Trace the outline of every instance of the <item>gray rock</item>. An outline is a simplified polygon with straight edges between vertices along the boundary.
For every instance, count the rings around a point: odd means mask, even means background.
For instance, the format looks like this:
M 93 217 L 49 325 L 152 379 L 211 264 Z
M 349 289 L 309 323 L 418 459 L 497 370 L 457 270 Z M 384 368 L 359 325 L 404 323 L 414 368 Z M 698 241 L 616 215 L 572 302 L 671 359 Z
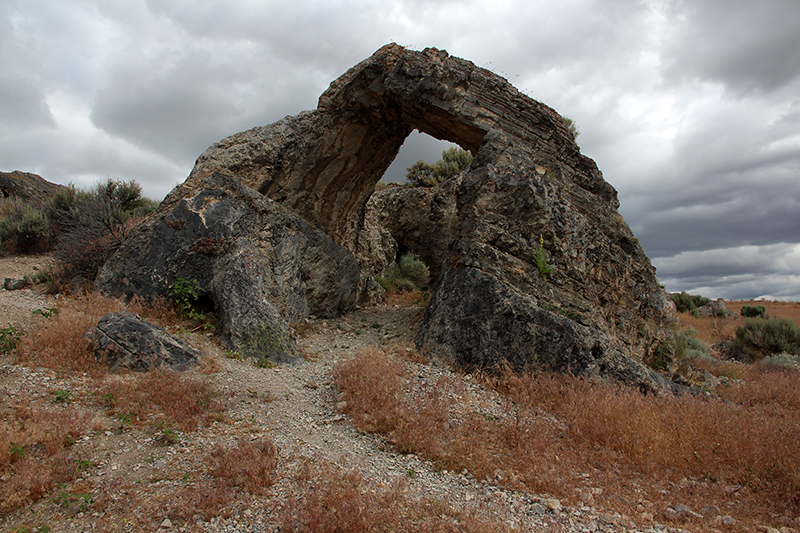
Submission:
M 24 289 L 27 285 L 24 279 L 5 278 L 3 286 L 7 290 L 11 291 Z
M 432 279 L 438 278 L 450 245 L 456 233 L 457 216 L 456 193 L 463 176 L 457 176 L 434 187 L 408 187 L 392 186 L 376 192 L 371 196 L 366 206 L 366 213 L 362 231 L 358 235 L 356 255 L 362 265 L 368 265 L 372 275 L 385 275 L 386 268 L 393 265 L 398 250 L 414 252 L 429 268 Z M 386 239 L 381 230 L 388 233 L 390 240 Z M 386 260 L 381 262 L 375 257 Z M 384 250 L 382 254 L 377 251 Z
M 90 329 L 85 335 L 93 342 L 96 358 L 112 368 L 122 368 L 142 372 L 161 367 L 168 367 L 177 371 L 183 371 L 197 364 L 202 354 L 185 343 L 173 337 L 164 329 L 146 322 L 131 312 L 120 312 L 110 313 L 101 318 L 97 325 Z
M 5 198 L 15 198 L 35 203 L 44 204 L 51 197 L 65 186 L 52 183 L 45 180 L 40 176 L 36 174 L 16 170 L 8 173 L 4 172 L 0 172 L 0 199 Z
M 354 308 L 359 302 L 380 295 L 360 274 L 357 263 L 350 253 L 284 207 L 264 197 L 231 177 L 215 173 L 202 180 L 202 187 L 174 201 L 164 203 L 134 234 L 101 270 L 97 284 L 102 291 L 113 296 L 139 296 L 150 298 L 167 295 L 172 284 L 179 279 L 197 280 L 201 298 L 212 306 L 220 321 L 222 336 L 234 350 L 254 359 L 267 359 L 275 363 L 298 362 L 295 343 L 288 326 L 312 314 L 321 317 L 333 317 Z
M 491 369 L 507 361 L 515 370 L 542 369 L 608 377 L 636 386 L 644 392 L 661 393 L 677 393 L 680 389 L 645 366 L 624 355 L 620 347 L 601 331 L 554 312 L 542 308 L 536 298 L 515 291 L 496 278 L 474 267 L 451 267 L 444 271 L 423 319 L 428 326 L 420 331 L 415 343 L 423 353 L 431 353 L 470 369 Z
M 726 317 L 732 314 L 722 298 L 709 302 L 697 309 L 697 313 L 701 316 L 710 317 Z

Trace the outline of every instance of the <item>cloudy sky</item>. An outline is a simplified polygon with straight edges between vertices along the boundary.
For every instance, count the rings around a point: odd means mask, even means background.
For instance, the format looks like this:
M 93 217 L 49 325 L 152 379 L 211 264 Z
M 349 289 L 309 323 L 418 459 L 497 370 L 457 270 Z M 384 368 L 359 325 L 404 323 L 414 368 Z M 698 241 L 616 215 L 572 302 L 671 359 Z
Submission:
M 596 160 L 606 179 L 619 190 L 622 211 L 668 289 L 730 299 L 769 296 L 800 301 L 800 3 L 795 0 L 429 0 L 95 0 L 0 0 L 0 171 L 32 171 L 51 181 L 87 187 L 107 178 L 139 181 L 150 198 L 159 199 L 187 176 L 200 152 L 225 136 L 315 107 L 318 98 L 333 79 L 386 43 L 395 42 L 415 49 L 436 46 L 502 75 L 523 92 L 573 118 L 582 132 L 578 140 L 583 152 Z M 404 167 L 421 158 L 433 162 L 445 146 L 419 134 L 410 137 L 387 178 L 401 181 Z

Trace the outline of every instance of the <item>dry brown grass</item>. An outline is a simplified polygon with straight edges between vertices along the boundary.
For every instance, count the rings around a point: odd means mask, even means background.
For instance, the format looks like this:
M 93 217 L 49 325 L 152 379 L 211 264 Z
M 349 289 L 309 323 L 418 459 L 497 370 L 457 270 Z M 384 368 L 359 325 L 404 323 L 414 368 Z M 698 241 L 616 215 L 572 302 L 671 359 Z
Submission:
M 141 375 L 111 375 L 96 384 L 96 396 L 102 399 L 110 415 L 114 415 L 128 423 L 175 426 L 184 431 L 190 431 L 201 425 L 207 425 L 221 416 L 225 409 L 223 403 L 207 382 L 197 380 L 166 369 L 155 369 Z
M 211 467 L 213 475 L 231 487 L 241 487 L 253 494 L 263 494 L 274 482 L 274 475 L 277 464 L 277 455 L 275 447 L 270 440 L 254 442 L 240 441 L 234 449 L 227 449 L 218 444 L 214 448 L 206 457 L 206 463 Z
M 41 326 L 23 336 L 17 351 L 17 359 L 26 363 L 58 370 L 83 372 L 88 371 L 102 373 L 102 369 L 98 363 L 91 349 L 89 340 L 84 337 L 85 333 L 98 322 L 101 317 L 108 313 L 124 310 L 124 304 L 120 301 L 97 294 L 91 294 L 85 297 L 64 299 L 57 308 L 57 314 L 42 322 Z
M 736 327 L 743 324 L 742 318 L 694 317 L 689 313 L 679 313 L 680 320 L 684 325 L 693 327 L 698 333 L 698 338 L 706 344 L 710 345 L 727 340 L 733 337 Z M 725 301 L 728 308 L 740 316 L 743 305 L 755 306 L 760 305 L 766 307 L 766 317 L 781 317 L 790 319 L 800 326 L 800 302 L 744 301 Z
M 800 302 L 791 302 L 769 301 L 754 300 L 750 301 L 737 300 L 735 301 L 726 301 L 726 304 L 730 310 L 740 314 L 741 308 L 745 305 L 756 306 L 758 305 L 766 307 L 766 317 L 781 317 L 793 320 L 796 324 L 800 325 Z
M 77 470 L 68 449 L 80 436 L 87 432 L 92 416 L 71 407 L 49 410 L 33 408 L 28 405 L 18 405 L 15 409 L 4 412 L 0 424 L 0 477 L 4 480 L 0 487 L 0 513 L 9 512 L 39 499 L 59 483 L 74 479 Z
M 448 502 L 430 499 L 420 500 L 408 495 L 407 483 L 398 481 L 388 486 L 379 486 L 366 480 L 359 472 L 344 470 L 325 462 L 319 463 L 306 463 L 299 479 L 300 488 L 288 501 L 279 518 L 280 531 L 327 533 L 350 532 L 413 532 L 422 531 L 434 533 L 456 532 L 477 533 L 515 531 L 497 519 L 481 515 L 478 511 L 458 512 L 451 507 Z
M 61 371 L 91 372 L 97 375 L 105 373 L 105 369 L 97 362 L 85 333 L 99 321 L 105 314 L 126 310 L 131 311 L 161 326 L 179 324 L 181 319 L 174 306 L 165 300 L 157 300 L 150 305 L 138 299 L 126 304 L 121 300 L 110 298 L 97 293 L 92 293 L 84 296 L 62 299 L 57 308 L 57 312 L 48 319 L 42 319 L 40 326 L 22 336 L 16 355 L 18 360 L 25 363 Z
M 387 294 L 385 302 L 388 305 L 397 305 L 405 307 L 408 306 L 423 304 L 429 296 L 425 292 L 418 290 L 397 289 L 389 292 Z
M 360 430 L 385 434 L 402 451 L 422 454 L 448 470 L 467 469 L 479 479 L 490 479 L 512 488 L 550 493 L 574 503 L 584 499 L 597 500 L 604 506 L 635 517 L 645 511 L 664 521 L 669 517 L 659 516 L 669 506 L 680 503 L 699 511 L 712 504 L 735 517 L 743 528 L 770 521 L 773 513 L 800 515 L 800 469 L 796 464 L 796 443 L 800 441 L 799 374 L 790 372 L 754 378 L 721 391 L 732 403 L 698 397 L 652 397 L 621 386 L 560 375 L 517 375 L 510 372 L 485 382 L 506 398 L 501 416 L 465 411 L 453 398 L 467 396 L 456 378 L 443 379 L 428 388 L 414 385 L 401 362 L 373 348 L 338 367 L 334 378 L 345 396 L 346 410 Z M 601 496 L 592 495 L 599 487 Z

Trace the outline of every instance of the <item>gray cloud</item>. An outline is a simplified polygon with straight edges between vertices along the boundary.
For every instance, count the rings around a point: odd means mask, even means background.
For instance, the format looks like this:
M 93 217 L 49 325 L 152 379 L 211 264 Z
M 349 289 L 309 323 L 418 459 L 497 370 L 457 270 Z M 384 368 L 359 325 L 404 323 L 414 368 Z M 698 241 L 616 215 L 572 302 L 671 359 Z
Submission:
M 158 199 L 187 176 L 195 159 L 208 145 L 228 135 L 315 107 L 320 94 L 344 71 L 390 40 L 418 49 L 433 45 L 501 74 L 527 94 L 574 118 L 583 132 L 578 142 L 620 192 L 621 210 L 670 290 L 694 289 L 728 297 L 797 294 L 800 236 L 800 43 L 800 5 L 792 1 L 651 0 L 637 1 L 574 0 L 569 2 L 453 0 L 441 3 L 418 0 L 345 0 L 322 2 L 143 0 L 104 2 L 85 0 L 0 0 L 0 168 L 34 171 L 53 181 L 88 186 L 107 177 L 138 180 L 150 196 Z M 408 165 L 419 159 L 434 161 L 448 144 L 412 134 L 385 178 L 401 180 Z
M 674 31 L 665 55 L 670 63 L 667 73 L 673 78 L 682 79 L 694 77 L 723 84 L 729 90 L 738 94 L 774 91 L 797 79 L 800 74 L 800 48 L 796 39 L 800 32 L 800 4 L 789 0 L 762 0 L 758 2 L 743 0 L 684 0 L 677 3 L 672 19 Z

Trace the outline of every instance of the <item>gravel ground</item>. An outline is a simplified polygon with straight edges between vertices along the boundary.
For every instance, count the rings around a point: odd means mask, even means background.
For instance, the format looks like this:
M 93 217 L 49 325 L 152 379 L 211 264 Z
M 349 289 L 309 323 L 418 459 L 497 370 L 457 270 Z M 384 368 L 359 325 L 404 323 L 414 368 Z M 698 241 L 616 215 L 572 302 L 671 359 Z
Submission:
M 590 506 L 570 507 L 549 496 L 507 490 L 488 482 L 479 482 L 466 473 L 442 471 L 417 456 L 400 454 L 376 436 L 358 434 L 347 418 L 337 411 L 338 394 L 331 382 L 331 369 L 340 361 L 354 357 L 360 348 L 372 345 L 410 345 L 423 311 L 418 307 L 380 306 L 361 310 L 335 320 L 310 320 L 298 343 L 308 359 L 298 367 L 265 369 L 227 357 L 223 349 L 198 332 L 187 337 L 217 361 L 218 371 L 207 374 L 195 369 L 188 374 L 211 384 L 228 403 L 227 418 L 193 431 L 180 433 L 178 442 L 168 446 L 158 442 L 158 434 L 151 428 L 126 425 L 109 417 L 92 397 L 92 378 L 14 364 L 9 356 L 0 357 L 0 406 L 4 411 L 23 404 L 57 410 L 52 393 L 58 389 L 72 392 L 75 405 L 93 415 L 92 430 L 75 443 L 73 453 L 91 462 L 91 467 L 72 483 L 59 489 L 74 494 L 90 491 L 98 504 L 82 510 L 77 504 L 58 505 L 49 497 L 0 519 L 3 531 L 85 531 L 206 531 L 210 532 L 277 531 L 276 516 L 289 497 L 298 490 L 298 475 L 304 464 L 326 462 L 357 471 L 380 487 L 402 479 L 409 496 L 445 501 L 456 510 L 475 510 L 524 531 L 607 532 L 638 532 L 681 531 L 656 524 L 637 525 L 631 518 L 603 512 Z M 264 496 L 245 495 L 228 505 L 224 514 L 206 521 L 198 517 L 191 527 L 171 518 L 161 505 L 154 504 L 208 474 L 202 459 L 215 445 L 232 446 L 241 439 L 252 441 L 269 438 L 279 449 L 277 481 Z M 18 291 L 0 290 L 0 323 L 14 323 L 24 328 L 37 326 L 32 310 L 55 305 L 56 299 L 31 288 Z M 1 277 L 17 277 L 30 272 L 47 258 L 0 258 Z M 419 380 L 433 384 L 448 369 L 408 362 Z M 468 401 L 490 406 L 497 398 L 465 378 Z

